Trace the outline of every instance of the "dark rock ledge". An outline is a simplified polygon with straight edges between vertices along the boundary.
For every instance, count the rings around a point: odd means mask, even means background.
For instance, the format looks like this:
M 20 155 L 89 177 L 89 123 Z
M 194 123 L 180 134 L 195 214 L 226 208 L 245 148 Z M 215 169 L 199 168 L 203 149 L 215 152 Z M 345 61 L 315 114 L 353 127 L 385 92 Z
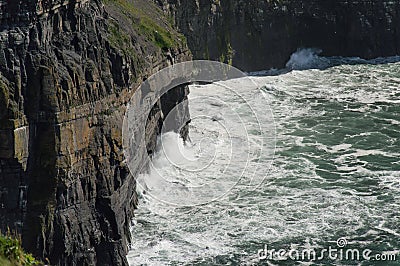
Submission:
M 294 51 L 301 47 L 321 48 L 325 55 L 356 56 L 367 58 L 400 54 L 400 1 L 385 0 L 184 0 L 0 0 L 0 230 L 9 228 L 20 232 L 26 249 L 54 265 L 126 265 L 127 244 L 130 240 L 129 227 L 137 201 L 134 178 L 123 163 L 121 129 L 125 106 L 134 90 L 145 78 L 171 63 L 191 59 L 186 40 L 195 58 L 219 60 L 248 71 L 282 67 Z M 147 125 L 147 150 L 154 151 L 160 121 L 172 106 L 186 98 L 188 90 L 184 85 L 161 99 L 152 110 Z M 186 37 L 178 33 L 171 23 L 175 24 Z M 187 108 L 180 115 L 187 115 Z
M 126 265 L 127 244 L 130 240 L 129 226 L 137 203 L 134 180 L 123 161 L 121 130 L 125 107 L 134 90 L 146 77 L 171 64 L 171 56 L 178 62 L 190 59 L 190 53 L 181 35 L 177 33 L 156 5 L 144 0 L 129 2 L 116 0 L 66 1 L 0 1 L 0 230 L 9 228 L 22 234 L 24 248 L 53 265 Z M 169 111 L 167 107 L 173 106 L 187 97 L 188 89 L 184 85 L 172 91 L 158 102 L 150 116 L 146 132 L 149 143 L 147 148 L 154 150 L 156 136 L 160 130 L 158 121 Z
M 173 17 L 182 33 L 187 37 L 188 45 L 193 54 L 194 58 L 203 58 L 222 61 L 230 63 L 244 71 L 265 70 L 271 68 L 282 68 L 289 59 L 291 54 L 299 48 L 320 48 L 325 56 L 355 56 L 367 59 L 378 57 L 400 55 L 400 1 L 395 0 L 246 0 L 154 0 L 169 16 Z

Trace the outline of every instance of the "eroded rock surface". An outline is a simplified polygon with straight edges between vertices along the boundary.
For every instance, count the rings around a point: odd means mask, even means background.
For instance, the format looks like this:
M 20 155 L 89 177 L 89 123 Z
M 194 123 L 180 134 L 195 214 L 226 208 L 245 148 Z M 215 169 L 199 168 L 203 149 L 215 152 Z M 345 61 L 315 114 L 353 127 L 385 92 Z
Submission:
M 175 19 L 176 23 L 187 38 L 189 46 L 195 58 L 206 58 L 228 62 L 245 71 L 264 70 L 272 67 L 279 68 L 284 67 L 291 54 L 299 48 L 320 48 L 326 56 L 356 56 L 369 59 L 375 57 L 400 55 L 400 2 L 391 0 L 261 0 L 154 0 L 171 16 Z
M 163 16 L 162 11 L 155 5 L 147 1 L 81 1 L 22 1 L 21 6 L 15 1 L 1 1 L 0 68 L 0 230 L 12 229 L 21 232 L 25 249 L 53 265 L 126 265 L 127 244 L 130 239 L 129 225 L 137 202 L 134 180 L 123 161 L 121 130 L 125 106 L 136 87 L 148 76 L 171 64 L 171 55 L 176 62 L 190 59 L 190 54 L 184 41 Z M 167 111 L 163 106 L 171 106 L 187 98 L 188 88 L 183 86 L 170 92 L 158 102 L 149 118 L 146 134 L 149 141 L 148 150 L 154 150 L 156 136 L 159 132 L 160 121 Z M 154 14 L 159 14 L 158 20 L 154 20 Z
M 196 58 L 219 60 L 230 63 L 246 71 L 266 69 L 272 67 L 283 67 L 293 52 L 300 47 L 320 47 L 326 55 L 357 56 L 368 58 L 400 54 L 399 1 L 379 0 L 352 1 L 322 0 L 253 0 L 102 0 L 52 0 L 20 1 L 0 0 L 0 230 L 14 229 L 22 234 L 24 245 L 29 251 L 54 265 L 126 265 L 126 248 L 130 237 L 129 228 L 136 204 L 135 181 L 124 164 L 122 148 L 121 129 L 126 104 L 137 86 L 154 72 L 173 63 L 190 59 L 190 53 L 185 43 L 185 38 L 171 26 L 172 20 L 186 36 L 189 46 Z M 189 89 L 183 85 L 161 99 L 153 108 L 147 124 L 147 151 L 154 151 L 161 120 L 172 107 L 186 98 Z M 178 115 L 187 116 L 187 107 Z

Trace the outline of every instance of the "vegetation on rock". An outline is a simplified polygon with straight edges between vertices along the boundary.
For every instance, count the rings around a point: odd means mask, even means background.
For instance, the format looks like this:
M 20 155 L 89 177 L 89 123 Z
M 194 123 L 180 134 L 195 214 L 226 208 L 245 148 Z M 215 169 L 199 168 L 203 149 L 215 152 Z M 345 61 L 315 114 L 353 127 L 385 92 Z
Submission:
M 162 49 L 167 49 L 178 46 L 180 42 L 185 41 L 185 37 L 174 30 L 171 20 L 166 17 L 160 9 L 158 14 L 150 13 L 159 8 L 155 7 L 155 6 L 148 10 L 147 6 L 153 4 L 136 0 L 102 0 L 106 5 L 113 6 L 120 10 L 122 15 L 123 14 L 128 17 L 132 24 L 132 27 L 136 30 L 138 34 L 146 38 L 146 39 Z M 111 42 L 117 46 L 121 46 L 126 47 L 126 44 L 129 40 L 129 36 L 114 25 L 110 27 L 111 38 Z
M 7 266 L 22 266 L 39 265 L 43 265 L 43 263 L 35 259 L 31 254 L 27 253 L 22 249 L 21 245 L 21 241 L 19 237 L 11 234 L 10 232 L 5 235 L 0 234 L 0 265 Z

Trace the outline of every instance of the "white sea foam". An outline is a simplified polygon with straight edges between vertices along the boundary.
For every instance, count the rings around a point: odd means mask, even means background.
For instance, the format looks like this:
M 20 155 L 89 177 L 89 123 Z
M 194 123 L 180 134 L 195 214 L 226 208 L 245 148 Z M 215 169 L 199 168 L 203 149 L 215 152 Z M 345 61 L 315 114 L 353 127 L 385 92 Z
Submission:
M 319 57 L 319 54 L 323 51 L 319 49 L 310 48 L 306 48 L 308 49 L 300 49 L 296 52 L 292 54 L 289 61 L 287 62 L 286 67 L 289 69 L 297 70 L 301 70 L 315 68 L 324 68 L 329 66 L 331 62 L 327 59 L 322 57 Z
M 242 98 L 216 84 L 191 86 L 190 103 L 192 122 L 190 129 L 192 142 L 185 146 L 175 133 L 167 133 L 162 141 L 165 152 L 160 148 L 153 158 L 154 167 L 149 174 L 140 178 L 148 189 L 141 187 L 139 207 L 132 230 L 134 242 L 128 258 L 131 265 L 156 265 L 175 264 L 198 265 L 230 263 L 247 265 L 257 261 L 256 252 L 266 243 L 278 248 L 290 244 L 304 246 L 306 242 L 314 246 L 325 247 L 327 241 L 336 241 L 336 237 L 346 237 L 354 245 L 368 246 L 381 241 L 384 249 L 397 244 L 400 194 L 399 157 L 398 127 L 400 116 L 395 106 L 400 96 L 400 83 L 396 76 L 400 67 L 399 63 L 376 65 L 355 65 L 355 62 L 369 63 L 360 59 L 342 59 L 343 65 L 337 65 L 339 58 L 334 58 L 333 67 L 322 70 L 293 71 L 279 76 L 251 77 L 262 89 L 258 90 L 240 80 L 231 81 L 250 102 L 250 108 Z M 191 202 L 190 186 L 203 186 L 199 193 L 205 197 L 212 193 L 229 189 L 229 193 L 217 201 L 192 207 L 172 206 L 157 199 L 162 198 L 176 203 Z M 317 63 L 312 57 L 319 56 L 309 51 L 295 55 L 288 66 L 296 69 Z M 260 132 L 268 133 L 272 125 L 277 129 L 276 156 L 271 167 L 272 152 L 259 153 L 261 147 L 268 151 L 272 148 L 266 138 L 260 137 Z M 264 182 L 255 191 L 252 185 L 260 183 L 261 177 Z M 270 106 L 273 110 L 274 120 L 266 111 Z M 246 165 L 243 178 L 237 180 Z M 387 62 L 382 58 L 371 63 Z M 243 133 L 249 133 L 249 138 L 243 138 Z M 232 152 L 232 147 L 244 147 Z M 262 127 L 258 127 L 257 119 L 261 121 Z M 252 115 L 252 108 L 259 116 Z M 214 185 L 207 187 L 210 181 Z M 157 172 L 159 178 L 153 176 Z

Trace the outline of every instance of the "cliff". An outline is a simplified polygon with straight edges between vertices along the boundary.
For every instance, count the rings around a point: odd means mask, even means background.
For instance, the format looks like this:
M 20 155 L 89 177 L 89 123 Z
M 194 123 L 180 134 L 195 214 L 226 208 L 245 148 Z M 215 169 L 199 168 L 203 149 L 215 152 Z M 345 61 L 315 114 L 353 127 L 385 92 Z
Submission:
M 189 48 L 196 58 L 220 60 L 248 71 L 284 66 L 292 53 L 300 47 L 320 47 L 326 55 L 357 56 L 368 58 L 400 54 L 399 1 L 379 0 L 352 1 L 322 0 L 152 0 L 0 0 L 0 230 L 13 229 L 22 234 L 23 246 L 30 252 L 53 265 L 126 265 L 127 244 L 130 240 L 129 225 L 138 201 L 135 192 L 135 177 L 129 174 L 122 151 L 121 128 L 126 105 L 135 88 L 152 73 L 173 63 L 191 59 Z M 151 153 L 154 149 L 161 119 L 178 103 L 186 98 L 188 91 L 187 86 L 181 86 L 164 96 L 153 108 L 146 127 L 147 150 Z M 187 106 L 178 115 L 183 117 L 188 114 Z M 172 24 L 176 25 L 186 38 L 178 32 Z
M 62 0 L 57 1 L 47 0 L 27 1 L 0 1 L 0 220 L 0 229 L 4 232 L 7 228 L 14 229 L 22 234 L 23 246 L 30 252 L 53 265 L 126 265 L 127 244 L 130 239 L 129 225 L 137 203 L 134 180 L 123 161 L 121 130 L 125 106 L 136 87 L 151 74 L 171 64 L 171 56 L 177 61 L 190 60 L 190 54 L 183 38 L 170 24 L 158 7 L 145 0 L 124 1 L 120 0 Z M 146 132 L 149 150 L 154 150 L 156 136 L 160 130 L 158 121 L 164 117 L 170 107 L 185 99 L 189 89 L 183 86 L 171 91 L 158 102 L 150 116 Z
M 264 70 L 272 67 L 279 68 L 284 67 L 291 54 L 301 47 L 322 49 L 324 55 L 331 56 L 356 56 L 368 59 L 376 57 L 396 55 L 400 54 L 400 2 L 389 0 L 259 0 L 154 0 L 175 20 L 177 25 L 187 38 L 189 46 L 195 58 L 206 58 L 228 62 L 245 71 Z

